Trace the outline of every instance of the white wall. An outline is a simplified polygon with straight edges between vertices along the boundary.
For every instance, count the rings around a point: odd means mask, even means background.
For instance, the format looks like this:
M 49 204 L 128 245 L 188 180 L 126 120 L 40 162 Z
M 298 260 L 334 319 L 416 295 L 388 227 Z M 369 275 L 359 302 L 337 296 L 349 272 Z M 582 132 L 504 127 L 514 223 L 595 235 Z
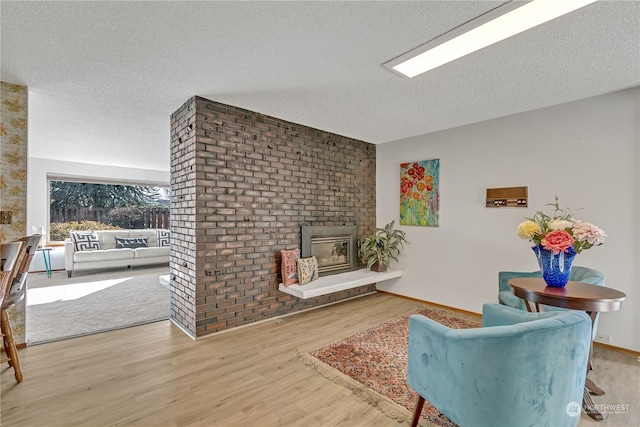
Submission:
M 170 174 L 168 170 L 158 170 L 142 169 L 72 162 L 29 157 L 28 162 L 27 207 L 27 231 L 31 232 L 31 226 L 46 226 L 49 208 L 47 175 L 58 175 L 84 177 L 102 180 L 110 180 L 140 182 L 163 185 L 168 185 L 170 180 Z
M 378 289 L 480 313 L 483 302 L 497 302 L 497 277 L 500 270 L 533 271 L 539 269 L 529 243 L 516 237 L 516 226 L 525 217 L 529 217 L 559 196 L 561 205 L 575 210 L 583 208 L 574 216 L 602 227 L 609 236 L 605 244 L 577 255 L 574 265 L 588 266 L 603 271 L 607 285 L 627 294 L 620 311 L 600 314 L 599 333 L 612 335 L 612 345 L 639 351 L 640 297 L 639 287 L 640 223 L 640 87 L 588 99 L 384 144 L 377 146 L 377 222 L 379 227 L 394 219 L 399 223 L 399 163 L 404 162 L 439 158 L 441 191 L 440 224 L 438 228 L 400 226 L 406 233 L 410 244 L 393 267 L 403 270 L 403 278 L 378 284 Z M 529 208 L 485 208 L 486 188 L 529 186 Z

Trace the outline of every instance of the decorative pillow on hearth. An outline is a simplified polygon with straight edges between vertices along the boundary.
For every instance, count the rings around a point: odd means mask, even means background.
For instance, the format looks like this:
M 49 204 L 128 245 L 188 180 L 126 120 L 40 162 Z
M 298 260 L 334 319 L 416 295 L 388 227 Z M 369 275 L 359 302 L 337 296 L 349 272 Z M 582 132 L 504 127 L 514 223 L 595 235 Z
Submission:
M 140 238 L 123 238 L 115 237 L 115 241 L 116 243 L 115 248 L 118 249 L 128 248 L 133 249 L 143 247 L 148 247 L 148 237 Z
M 157 239 L 158 245 L 159 247 L 163 247 L 170 246 L 170 230 L 162 229 L 157 229 L 156 231 L 157 235 Z
M 299 259 L 297 265 L 298 279 L 300 285 L 304 285 L 314 280 L 318 279 L 318 265 L 316 257 L 314 256 L 308 258 L 303 258 Z
M 300 257 L 300 252 L 299 248 L 294 250 L 281 250 L 282 261 L 281 264 L 281 271 L 283 283 L 285 286 L 289 286 L 293 284 L 298 283 L 297 268 L 297 261 Z
M 79 251 L 100 250 L 100 245 L 98 237 L 95 231 L 70 231 L 70 237 L 75 246 L 75 250 Z

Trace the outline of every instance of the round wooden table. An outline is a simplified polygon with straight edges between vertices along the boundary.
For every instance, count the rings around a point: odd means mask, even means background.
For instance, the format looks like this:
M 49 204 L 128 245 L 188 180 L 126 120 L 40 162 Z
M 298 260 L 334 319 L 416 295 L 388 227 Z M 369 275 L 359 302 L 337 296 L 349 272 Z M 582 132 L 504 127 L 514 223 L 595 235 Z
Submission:
M 524 300 L 528 311 L 540 311 L 540 304 L 570 309 L 586 311 L 592 321 L 592 329 L 598 312 L 619 311 L 622 301 L 627 297 L 624 293 L 611 288 L 579 282 L 569 281 L 565 287 L 560 288 L 547 286 L 542 278 L 515 278 L 508 281 L 513 294 Z M 583 399 L 583 407 L 586 413 L 592 418 L 599 421 L 603 419 L 602 415 L 597 411 L 591 399 L 590 392 L 596 395 L 602 395 L 606 393 L 587 377 Z M 590 348 L 587 375 L 591 367 L 593 341 Z M 535 304 L 535 310 L 531 307 L 531 303 Z

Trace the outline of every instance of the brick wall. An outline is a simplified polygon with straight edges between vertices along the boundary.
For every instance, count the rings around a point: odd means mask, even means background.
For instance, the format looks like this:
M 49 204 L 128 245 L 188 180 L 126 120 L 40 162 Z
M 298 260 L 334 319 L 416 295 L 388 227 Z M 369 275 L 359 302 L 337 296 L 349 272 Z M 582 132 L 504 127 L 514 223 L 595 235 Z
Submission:
M 358 224 L 359 237 L 375 229 L 375 145 L 201 98 L 193 97 L 172 115 L 171 171 L 172 195 L 172 318 L 196 336 L 345 299 L 372 291 L 375 284 L 305 300 L 277 291 L 280 275 L 280 250 L 301 247 L 300 226 L 305 225 L 329 225 Z
M 171 219 L 170 226 L 172 234 L 170 262 L 170 294 L 171 318 L 195 336 L 196 332 L 196 273 L 202 266 L 196 250 L 196 232 L 201 229 L 196 219 L 196 146 L 195 127 L 196 111 L 195 98 L 192 98 L 171 116 L 171 152 L 170 156 L 171 168 Z

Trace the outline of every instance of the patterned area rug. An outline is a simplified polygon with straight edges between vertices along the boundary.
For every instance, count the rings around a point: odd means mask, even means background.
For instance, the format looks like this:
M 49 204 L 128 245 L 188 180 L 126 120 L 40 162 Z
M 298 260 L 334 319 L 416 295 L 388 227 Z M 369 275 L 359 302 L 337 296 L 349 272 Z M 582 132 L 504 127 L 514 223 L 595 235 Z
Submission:
M 406 376 L 408 339 L 408 319 L 411 314 L 421 314 L 449 327 L 457 329 L 481 327 L 481 318 L 435 307 L 422 306 L 394 318 L 384 323 L 300 356 L 301 360 L 329 379 L 350 389 L 358 396 L 390 417 L 399 421 L 404 420 L 410 422 L 418 395 L 408 386 Z M 452 427 L 456 425 L 426 401 L 422 413 L 423 425 L 446 427 Z

